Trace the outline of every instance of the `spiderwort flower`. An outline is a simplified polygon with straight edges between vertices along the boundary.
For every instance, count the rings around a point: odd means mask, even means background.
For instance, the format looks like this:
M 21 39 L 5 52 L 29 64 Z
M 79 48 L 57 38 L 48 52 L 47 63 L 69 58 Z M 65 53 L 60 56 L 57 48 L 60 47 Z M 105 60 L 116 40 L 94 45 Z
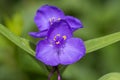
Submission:
M 59 20 L 61 21 L 55 22 L 50 26 L 50 27 L 48 31 L 47 35 L 45 39 L 38 42 L 36 49 L 36 58 L 46 64 L 46 65 L 55 66 L 60 65 L 58 64 L 64 65 L 68 65 L 73 63 L 79 60 L 85 55 L 85 50 L 86 52 L 84 44 L 82 40 L 78 38 L 73 38 L 72 31 L 71 27 L 70 26 L 67 21 L 63 20 Z
M 72 30 L 72 32 L 78 29 L 83 27 L 81 21 L 76 18 L 75 18 L 71 16 L 65 16 L 63 12 L 63 11 L 58 8 L 54 6 L 46 5 L 44 5 L 38 9 L 34 18 L 34 22 L 35 22 L 39 30 L 38 32 L 30 32 L 29 34 L 34 37 L 36 38 L 40 38 L 48 36 L 47 35 L 47 33 L 51 25 L 55 22 L 62 20 L 64 20 L 68 23 Z

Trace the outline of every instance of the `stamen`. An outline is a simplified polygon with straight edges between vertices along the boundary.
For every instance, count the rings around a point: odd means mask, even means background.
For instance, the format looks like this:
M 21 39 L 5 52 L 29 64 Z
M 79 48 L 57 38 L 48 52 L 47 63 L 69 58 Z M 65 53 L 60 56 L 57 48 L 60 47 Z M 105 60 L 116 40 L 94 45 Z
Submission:
M 53 40 L 56 41 L 56 37 L 61 35 L 59 34 L 58 34 L 54 36 Z
M 56 41 L 56 36 L 52 39 L 55 41 Z
M 66 36 L 65 36 L 66 35 L 62 36 L 65 41 L 67 38 Z
M 62 19 L 60 18 L 56 19 L 59 21 Z
M 52 18 L 49 18 L 50 25 L 52 25 L 55 19 L 54 15 Z
M 60 44 L 60 41 L 57 41 L 56 44 Z

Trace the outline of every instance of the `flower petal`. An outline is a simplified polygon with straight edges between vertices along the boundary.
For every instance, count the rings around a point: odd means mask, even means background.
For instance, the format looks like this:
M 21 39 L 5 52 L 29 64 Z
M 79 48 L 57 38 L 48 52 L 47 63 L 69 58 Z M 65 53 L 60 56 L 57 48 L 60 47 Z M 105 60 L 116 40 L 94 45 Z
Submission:
M 62 12 L 63 11 L 58 8 L 54 6 L 46 5 L 44 5 L 38 9 L 34 18 L 34 22 L 35 22 L 39 29 L 40 30 L 45 30 L 49 28 L 50 27 L 50 23 L 51 25 L 54 21 L 59 20 L 59 19 L 64 17 L 64 13 Z
M 30 32 L 29 35 L 35 38 L 42 38 L 46 37 L 48 31 L 46 29 L 45 31 L 35 32 Z
M 74 31 L 80 28 L 83 28 L 82 22 L 78 19 L 74 17 L 70 16 L 66 16 L 65 19 L 68 23 L 72 29 L 72 31 Z
M 86 51 L 85 46 L 82 40 L 78 38 L 72 38 L 67 40 L 65 46 L 64 44 L 64 48 L 61 48 L 60 51 L 59 55 L 60 63 L 61 64 L 66 65 L 71 64 L 79 60 L 84 56 Z
M 57 51 L 56 50 L 53 45 L 49 44 L 47 40 L 42 40 L 37 44 L 36 51 L 36 58 L 46 64 L 46 65 L 55 66 L 59 64 L 59 60 Z
M 51 27 L 48 32 L 48 39 L 52 40 L 51 39 L 53 40 L 56 35 L 62 36 L 66 36 L 67 39 L 72 37 L 72 32 L 70 27 L 66 21 L 62 20 L 58 21 L 60 22 L 56 22 L 52 25 L 51 26 Z

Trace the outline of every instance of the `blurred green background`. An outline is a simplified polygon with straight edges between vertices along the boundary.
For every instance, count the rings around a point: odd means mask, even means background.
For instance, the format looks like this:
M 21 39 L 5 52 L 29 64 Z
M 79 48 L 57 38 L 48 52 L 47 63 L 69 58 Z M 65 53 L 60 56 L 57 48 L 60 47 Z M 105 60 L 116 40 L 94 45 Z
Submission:
M 60 8 L 64 11 L 66 15 L 70 15 L 78 18 L 83 22 L 84 28 L 79 30 L 75 32 L 75 37 L 79 37 L 83 39 L 84 41 L 95 38 L 119 31 L 120 31 L 120 0 L 0 0 L 0 23 L 3 24 L 8 27 L 8 29 L 12 31 L 15 34 L 22 37 L 30 40 L 35 43 L 40 39 L 34 39 L 28 35 L 28 32 L 33 31 L 37 31 L 37 28 L 33 20 L 36 10 L 42 5 L 47 4 L 56 6 Z M 102 76 L 103 75 L 110 72 L 120 72 L 120 42 L 114 44 L 86 55 L 83 59 L 76 63 L 68 66 L 62 76 L 64 80 L 96 80 Z M 33 58 L 24 51 L 15 45 L 7 39 L 0 34 L 0 80 L 47 80 L 47 76 L 43 76 L 45 75 L 40 72 L 39 66 Z

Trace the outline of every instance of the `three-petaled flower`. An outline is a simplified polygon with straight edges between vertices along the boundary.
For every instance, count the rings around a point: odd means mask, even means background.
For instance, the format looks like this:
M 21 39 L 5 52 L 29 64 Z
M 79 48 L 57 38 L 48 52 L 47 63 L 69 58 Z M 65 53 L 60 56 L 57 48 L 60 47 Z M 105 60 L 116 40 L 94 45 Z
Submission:
M 53 6 L 45 5 L 38 9 L 34 20 L 40 31 L 38 32 L 31 32 L 30 35 L 34 37 L 41 38 L 41 37 L 45 37 L 44 40 L 40 40 L 37 45 L 36 50 L 36 58 L 41 61 L 47 65 L 54 66 L 56 66 L 60 64 L 65 65 L 71 64 L 81 59 L 85 54 L 86 50 L 84 44 L 84 43 L 81 39 L 73 37 L 73 32 L 78 29 L 83 27 L 81 22 L 77 19 L 73 17 L 69 16 L 64 16 L 63 12 L 59 9 Z
M 39 30 L 39 32 L 31 32 L 30 35 L 36 38 L 42 38 L 46 36 L 49 29 L 51 25 L 55 22 L 57 22 L 61 20 L 64 20 L 68 23 L 72 30 L 72 32 L 80 28 L 83 28 L 83 26 L 81 22 L 81 21 L 74 17 L 70 16 L 65 16 L 63 12 L 63 11 L 56 7 L 54 6 L 44 5 L 38 9 L 34 18 L 34 22 L 35 22 Z

